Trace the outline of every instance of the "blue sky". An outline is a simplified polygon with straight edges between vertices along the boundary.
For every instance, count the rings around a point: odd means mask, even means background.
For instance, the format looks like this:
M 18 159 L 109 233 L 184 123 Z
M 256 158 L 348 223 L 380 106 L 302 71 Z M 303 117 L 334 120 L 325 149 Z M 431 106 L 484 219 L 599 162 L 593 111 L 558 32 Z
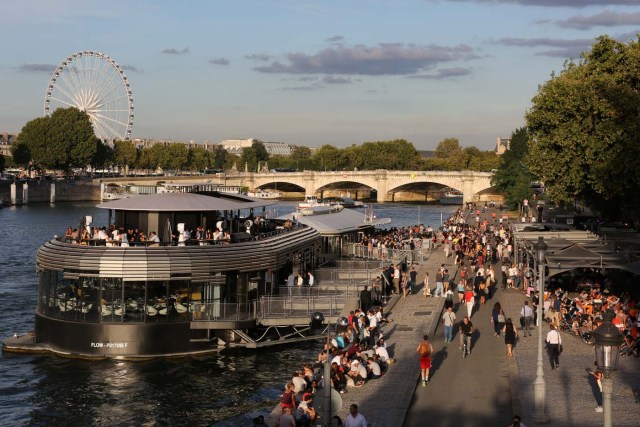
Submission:
M 362 142 L 405 138 L 419 149 L 433 149 L 442 138 L 457 137 L 462 145 L 491 149 L 498 136 L 508 136 L 524 123 L 523 117 L 538 87 L 554 72 L 559 72 L 567 58 L 576 58 L 603 33 L 624 41 L 634 39 L 640 30 L 640 0 L 236 0 L 232 1 L 44 0 L 0 0 L 3 18 L 0 62 L 0 131 L 17 132 L 29 120 L 42 114 L 45 90 L 54 67 L 74 51 L 88 50 L 103 51 L 123 66 L 133 92 L 135 113 L 132 137 L 174 139 L 218 142 L 224 139 L 250 137 L 310 146 L 329 144 L 341 147 Z

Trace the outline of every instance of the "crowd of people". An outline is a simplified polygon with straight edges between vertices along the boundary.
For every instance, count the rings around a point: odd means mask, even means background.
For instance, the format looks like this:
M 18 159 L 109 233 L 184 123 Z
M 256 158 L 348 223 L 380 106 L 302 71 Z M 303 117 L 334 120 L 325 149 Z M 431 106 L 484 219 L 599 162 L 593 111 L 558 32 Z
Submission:
M 113 225 L 100 227 L 87 225 L 77 228 L 68 227 L 64 236 L 69 242 L 82 245 L 100 245 L 125 247 L 134 246 L 161 246 L 159 244 L 184 246 L 189 245 L 206 245 L 232 242 L 231 235 L 229 231 L 229 225 L 232 229 L 248 233 L 254 236 L 262 233 L 266 233 L 276 230 L 279 225 L 274 221 L 258 216 L 243 220 L 236 218 L 230 224 L 226 224 L 222 221 L 218 221 L 215 228 L 200 226 L 193 228 L 189 227 L 182 223 L 177 224 L 177 228 L 171 234 L 162 240 L 156 231 L 151 231 L 147 234 L 142 229 Z M 284 229 L 294 228 L 295 223 L 290 220 L 285 220 L 280 227 Z
M 319 353 L 315 362 L 306 364 L 293 372 L 291 381 L 287 383 L 280 404 L 283 413 L 279 416 L 279 427 L 308 426 L 314 425 L 319 416 L 313 405 L 314 398 L 320 394 L 325 387 L 330 387 L 342 394 L 347 393 L 349 387 L 363 387 L 367 382 L 380 379 L 393 361 L 389 354 L 381 329 L 388 321 L 384 315 L 382 306 L 366 308 L 359 308 L 350 312 L 347 326 L 336 331 L 331 340 L 325 343 L 324 347 Z M 362 415 L 357 412 L 357 405 L 352 405 L 349 415 L 345 421 L 344 426 L 367 426 L 366 421 Z M 323 378 L 324 365 L 330 363 L 330 378 Z M 342 420 L 336 420 L 335 424 L 342 425 Z

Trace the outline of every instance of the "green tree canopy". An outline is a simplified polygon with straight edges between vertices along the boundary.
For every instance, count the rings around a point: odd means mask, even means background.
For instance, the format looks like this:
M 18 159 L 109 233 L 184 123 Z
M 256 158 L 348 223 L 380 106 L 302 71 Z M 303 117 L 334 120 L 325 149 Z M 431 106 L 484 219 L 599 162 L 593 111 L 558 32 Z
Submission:
M 175 170 L 181 170 L 187 166 L 188 162 L 189 151 L 186 145 L 177 143 L 167 145 L 166 150 L 166 156 L 165 160 L 169 161 L 162 167 Z
M 581 200 L 610 218 L 636 218 L 640 210 L 640 199 L 633 196 L 640 185 L 640 172 L 636 164 L 640 149 L 640 81 L 638 77 L 640 69 L 640 44 L 638 40 L 620 44 L 606 35 L 597 39 L 590 52 L 583 54 L 579 62 L 568 62 L 559 76 L 554 76 L 541 86 L 534 98 L 532 108 L 525 114 L 531 142 L 529 147 L 528 164 L 533 173 L 541 177 L 550 197 L 557 201 L 570 201 Z
M 132 141 L 125 141 L 119 140 L 114 142 L 113 157 L 114 164 L 124 169 L 126 176 L 126 170 L 130 167 L 134 166 L 136 161 L 137 155 L 137 151 Z
M 82 167 L 89 165 L 96 154 L 98 141 L 96 137 L 88 115 L 75 108 L 57 108 L 51 116 L 37 118 L 26 123 L 19 136 L 19 141 L 23 143 L 28 147 L 33 164 L 37 167 L 43 169 L 68 169 L 73 166 Z
M 18 165 L 26 167 L 30 163 L 31 159 L 31 154 L 30 150 L 28 146 L 25 142 L 18 140 L 17 142 L 11 145 L 11 152 L 14 163 Z
M 528 151 L 529 136 L 525 127 L 514 130 L 511 136 L 510 148 L 501 156 L 500 163 L 495 174 L 492 179 L 492 185 L 502 194 L 503 194 L 508 205 L 514 208 L 526 198 L 531 198 L 533 193 L 531 187 L 532 182 L 535 178 L 530 171 L 528 166 L 525 161 Z

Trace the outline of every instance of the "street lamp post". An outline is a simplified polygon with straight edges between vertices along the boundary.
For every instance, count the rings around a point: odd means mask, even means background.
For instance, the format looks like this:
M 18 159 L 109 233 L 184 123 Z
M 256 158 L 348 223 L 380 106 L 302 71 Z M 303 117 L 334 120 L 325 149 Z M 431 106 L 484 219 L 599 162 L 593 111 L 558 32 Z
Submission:
M 617 369 L 619 353 L 619 348 L 623 339 L 623 335 L 616 326 L 612 323 L 615 314 L 612 309 L 607 309 L 603 315 L 603 322 L 593 333 L 595 344 L 596 365 L 602 370 L 604 377 L 602 381 L 604 427 L 612 427 L 611 404 L 612 387 L 613 382 L 610 377 L 611 373 Z
M 533 245 L 533 249 L 536 251 L 539 271 L 538 284 L 538 306 L 537 315 L 538 337 L 538 351 L 536 377 L 534 382 L 535 404 L 535 421 L 538 423 L 544 423 L 548 422 L 545 412 L 546 387 L 545 383 L 543 365 L 543 334 L 542 330 L 544 298 L 545 264 L 545 257 L 548 246 L 544 242 L 543 236 L 539 236 L 538 241 Z
M 329 321 L 322 312 L 313 312 L 311 320 L 312 324 L 320 324 L 326 320 L 327 333 L 326 336 L 326 349 L 327 357 L 324 364 L 323 375 L 323 398 L 320 405 L 316 405 L 322 421 L 321 425 L 331 427 L 332 425 L 332 419 L 331 394 L 332 390 L 331 383 L 331 359 L 329 350 L 331 345 L 331 325 Z M 345 328 L 349 323 L 348 318 L 341 316 L 337 321 L 337 326 Z

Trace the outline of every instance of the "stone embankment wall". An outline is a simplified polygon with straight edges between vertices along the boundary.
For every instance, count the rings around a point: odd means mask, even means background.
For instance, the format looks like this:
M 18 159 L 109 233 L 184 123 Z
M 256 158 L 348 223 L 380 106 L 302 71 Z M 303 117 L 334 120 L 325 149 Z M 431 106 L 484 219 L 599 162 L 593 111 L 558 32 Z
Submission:
M 0 198 L 5 206 L 13 204 L 19 205 L 24 204 L 75 201 L 100 201 L 100 184 L 95 184 L 91 181 L 78 180 L 76 181 L 30 181 L 26 183 L 18 182 L 15 185 L 15 200 L 12 200 L 12 183 L 0 183 Z

